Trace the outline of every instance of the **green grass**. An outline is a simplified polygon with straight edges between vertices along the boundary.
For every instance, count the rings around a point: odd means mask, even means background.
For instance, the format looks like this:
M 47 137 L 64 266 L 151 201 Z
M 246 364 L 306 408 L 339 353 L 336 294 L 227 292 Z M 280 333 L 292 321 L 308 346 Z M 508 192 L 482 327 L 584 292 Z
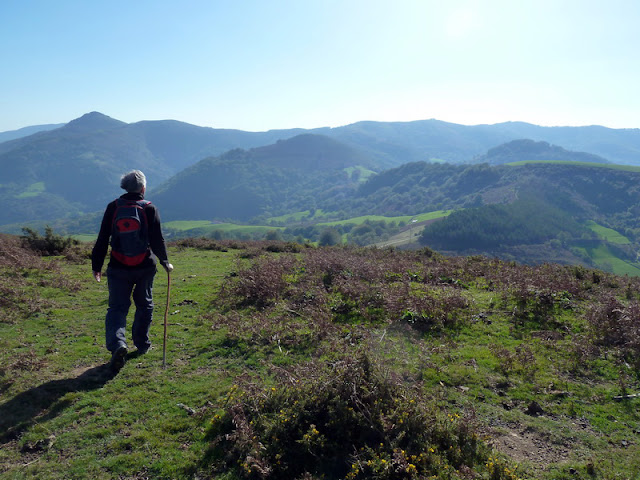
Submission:
M 5 421 L 22 432 L 18 438 L 3 445 L 0 455 L 0 478 L 117 478 L 135 471 L 147 471 L 152 478 L 175 478 L 184 476 L 184 470 L 203 455 L 206 444 L 203 438 L 187 433 L 202 428 L 202 420 L 188 415 L 177 403 L 201 408 L 208 398 L 219 396 L 231 384 L 228 376 L 205 367 L 208 363 L 207 352 L 217 337 L 197 319 L 231 265 L 233 255 L 209 251 L 187 252 L 170 249 L 171 260 L 175 265 L 169 321 L 168 369 L 162 370 L 162 322 L 167 282 L 166 274 L 159 272 L 155 284 L 156 315 L 151 334 L 154 347 L 146 356 L 130 361 L 117 377 L 110 378 L 104 367 L 110 356 L 104 347 L 104 315 L 106 310 L 107 284 L 92 281 L 89 265 L 63 265 L 63 272 L 81 288 L 71 296 L 64 289 L 48 288 L 40 292 L 53 303 L 52 307 L 16 325 L 0 323 L 1 341 L 0 365 L 5 368 L 20 360 L 24 366 L 10 368 L 11 377 L 1 376 L 2 400 L 0 410 Z M 56 436 L 51 448 L 40 449 L 38 442 L 46 441 L 52 435 Z M 25 449 L 36 453 L 22 453 Z
M 358 225 L 362 224 L 366 221 L 375 221 L 396 222 L 407 224 L 412 220 L 416 220 L 416 222 L 420 222 L 443 217 L 447 216 L 453 211 L 449 210 L 440 210 L 442 211 L 437 211 L 420 214 L 412 216 L 408 215 L 391 217 L 378 215 L 369 215 L 357 217 L 353 217 L 348 219 L 337 221 L 319 223 L 319 225 L 333 226 L 340 225 L 354 224 Z
M 74 235 L 71 235 L 71 239 L 72 238 L 81 242 L 86 243 L 95 242 L 96 238 L 97 238 L 97 234 L 78 234 Z
M 350 177 L 355 170 L 360 172 L 359 182 L 362 183 L 368 180 L 371 176 L 376 174 L 376 172 L 361 166 L 354 167 L 350 167 L 343 169 Z
M 180 230 L 184 233 L 192 230 L 200 235 L 207 235 L 218 231 L 225 233 L 256 235 L 263 235 L 274 230 L 281 230 L 283 227 L 257 225 L 242 225 L 230 223 L 222 223 L 212 224 L 208 221 L 207 224 L 192 228 L 188 228 L 187 226 Z M 192 223 L 199 226 L 200 222 L 193 222 L 185 222 L 185 225 Z M 166 226 L 171 227 L 176 222 L 168 222 Z
M 454 210 L 445 210 L 441 211 L 436 211 L 412 217 L 397 217 L 402 218 L 401 222 L 405 222 L 410 226 L 402 231 L 391 237 L 388 240 L 375 244 L 379 247 L 385 247 L 392 246 L 396 247 L 415 243 L 423 230 L 423 226 L 411 227 L 412 224 L 445 217 L 451 214 Z
M 586 226 L 596 233 L 603 239 L 610 243 L 622 245 L 626 245 L 631 243 L 629 239 L 615 230 L 600 225 L 593 221 L 588 221 Z
M 640 276 L 640 268 L 633 264 L 619 258 L 613 253 L 611 251 L 607 245 L 600 245 L 594 248 L 575 247 L 579 250 L 583 252 L 591 258 L 596 266 L 605 270 L 610 271 L 618 275 L 625 275 Z
M 19 199 L 34 197 L 38 196 L 46 191 L 45 182 L 38 182 L 30 185 L 25 191 L 15 197 Z
M 172 221 L 163 223 L 163 227 L 180 231 L 182 233 L 193 231 L 201 235 L 207 235 L 218 231 L 227 234 L 263 235 L 270 231 L 284 229 L 284 227 L 261 225 L 241 225 L 230 223 L 214 223 L 204 220 L 198 221 Z M 442 217 L 449 215 L 451 211 L 444 210 L 424 213 L 412 216 L 407 215 L 403 216 L 390 217 L 377 215 L 367 215 L 338 221 L 322 222 L 317 222 L 330 214 L 318 209 L 311 220 L 315 221 L 320 226 L 332 226 L 353 224 L 358 225 L 363 224 L 366 220 L 373 221 L 398 222 L 402 224 L 407 224 L 412 220 L 419 222 Z M 268 218 L 268 222 L 292 224 L 301 221 L 309 216 L 310 211 L 304 211 Z
M 163 226 L 177 230 L 184 231 L 199 228 L 205 228 L 210 226 L 213 224 L 209 221 L 205 220 L 200 220 L 196 221 L 172 221 L 163 223 Z
M 615 349 L 586 360 L 577 357 L 575 346 L 585 328 L 585 311 L 603 295 L 640 298 L 638 283 L 579 268 L 581 294 L 567 296 L 560 269 L 538 284 L 530 269 L 505 263 L 488 267 L 480 260 L 418 258 L 404 265 L 404 257 L 373 249 L 357 255 L 341 249 L 305 249 L 294 255 L 267 252 L 249 244 L 245 249 L 224 251 L 180 247 L 177 243 L 168 249 L 174 269 L 168 321 L 167 369 L 162 369 L 162 327 L 168 276 L 160 269 L 154 285 L 155 319 L 151 332 L 154 349 L 144 356 L 130 359 L 118 376 L 109 375 L 104 368 L 109 356 L 104 347 L 104 316 L 107 306 L 107 284 L 93 281 L 87 258 L 70 263 L 60 259 L 37 260 L 32 267 L 0 267 L 0 284 L 4 302 L 23 294 L 17 303 L 4 303 L 0 316 L 0 479 L 136 478 L 234 480 L 245 477 L 236 463 L 223 472 L 211 470 L 213 430 L 232 427 L 228 413 L 234 404 L 254 405 L 255 419 L 266 425 L 261 438 L 266 449 L 274 447 L 268 431 L 289 432 L 277 412 L 304 416 L 296 401 L 314 405 L 302 386 L 307 377 L 323 385 L 312 365 L 340 366 L 366 352 L 380 373 L 376 386 L 390 379 L 406 386 L 407 392 L 391 398 L 374 420 L 382 426 L 401 418 L 401 404 L 410 400 L 434 402 L 442 419 L 453 424 L 472 411 L 482 436 L 491 437 L 498 450 L 492 456 L 509 465 L 520 463 L 518 476 L 491 476 L 484 464 L 476 466 L 477 479 L 635 479 L 640 475 L 640 447 L 637 440 L 640 398 L 617 402 L 613 396 L 640 391 L 636 366 L 617 362 Z M 433 295 L 440 300 L 450 295 L 467 298 L 468 305 L 456 312 L 456 327 L 421 331 L 367 305 L 408 275 L 413 278 L 411 296 Z M 329 287 L 329 278 L 285 262 L 327 252 L 316 265 L 337 266 L 329 311 L 343 311 L 341 319 L 316 324 L 316 307 L 303 310 Z M 554 303 L 544 324 L 518 322 L 515 312 L 536 310 L 536 295 L 548 287 L 569 304 Z M 247 291 L 244 303 L 221 303 L 220 288 L 239 278 L 256 289 Z M 393 454 L 382 450 L 359 454 L 376 465 L 381 478 L 401 478 L 382 475 L 382 460 L 393 462 Z M 249 301 L 265 287 L 275 294 L 275 300 L 262 309 Z M 274 268 L 284 264 L 285 292 L 271 288 Z M 529 304 L 516 308 L 515 292 L 530 290 Z M 534 400 L 546 413 L 538 418 L 524 413 Z M 359 280 L 370 268 L 387 282 Z M 279 401 L 277 411 L 263 411 L 259 400 Z M 525 288 L 508 289 L 499 283 L 521 279 Z M 307 294 L 297 299 L 295 288 L 304 289 L 305 282 L 318 282 L 319 289 L 309 283 Z M 353 293 L 358 300 L 353 305 L 340 296 Z M 540 331 L 558 332 L 554 340 L 548 340 Z M 471 478 L 460 475 L 446 476 L 443 469 L 437 478 Z M 243 276 L 241 268 L 253 266 L 252 274 Z M 444 462 L 445 454 L 438 452 L 432 460 Z M 21 312 L 10 318 L 4 316 L 15 308 Z M 398 301 L 409 301 L 399 289 Z M 490 275 L 501 267 L 506 273 Z

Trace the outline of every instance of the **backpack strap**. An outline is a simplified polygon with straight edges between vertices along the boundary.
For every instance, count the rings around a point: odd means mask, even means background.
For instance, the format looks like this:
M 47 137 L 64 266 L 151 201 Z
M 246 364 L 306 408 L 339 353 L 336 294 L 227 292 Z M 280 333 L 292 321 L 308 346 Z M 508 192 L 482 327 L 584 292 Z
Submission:
M 148 220 L 145 209 L 149 205 L 151 205 L 151 202 L 147 200 L 127 200 L 120 197 L 115 200 L 115 206 L 112 218 L 112 225 L 116 218 L 117 211 L 118 207 L 137 204 L 142 210 L 142 212 L 145 218 L 145 223 L 148 227 Z

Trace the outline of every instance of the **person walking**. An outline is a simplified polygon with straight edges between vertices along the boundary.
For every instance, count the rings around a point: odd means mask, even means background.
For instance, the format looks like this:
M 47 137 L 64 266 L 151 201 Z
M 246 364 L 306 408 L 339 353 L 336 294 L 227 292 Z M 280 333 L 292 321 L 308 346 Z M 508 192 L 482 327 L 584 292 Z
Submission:
M 162 233 L 159 212 L 152 203 L 144 199 L 146 188 L 146 177 L 140 170 L 134 170 L 122 175 L 120 187 L 127 192 L 107 205 L 102 221 L 99 234 L 92 252 L 92 271 L 96 282 L 101 282 L 103 265 L 110 243 L 112 248 L 106 273 L 108 282 L 109 299 L 105 322 L 106 348 L 112 353 L 110 367 L 117 372 L 125 365 L 128 349 L 126 339 L 126 318 L 133 298 L 136 309 L 132 326 L 132 340 L 139 354 L 145 354 L 151 346 L 149 331 L 152 322 L 153 306 L 152 288 L 158 261 L 169 274 L 173 269 L 173 265 L 169 263 L 166 246 Z

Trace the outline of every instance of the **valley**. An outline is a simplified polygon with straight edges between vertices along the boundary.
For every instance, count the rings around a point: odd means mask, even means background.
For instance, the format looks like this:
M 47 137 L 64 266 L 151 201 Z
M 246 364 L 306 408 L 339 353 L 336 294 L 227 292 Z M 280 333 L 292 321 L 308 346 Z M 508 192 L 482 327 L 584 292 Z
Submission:
M 104 205 L 118 195 L 118 176 L 129 168 L 142 168 L 150 178 L 148 196 L 160 209 L 168 239 L 201 236 L 217 239 L 259 240 L 264 238 L 303 243 L 371 245 L 411 248 L 426 246 L 448 254 L 485 255 L 532 264 L 548 261 L 593 266 L 618 273 L 637 274 L 640 231 L 640 157 L 633 159 L 634 148 L 640 150 L 640 133 L 634 130 L 621 131 L 592 127 L 570 128 L 542 128 L 524 124 L 466 127 L 434 121 L 387 124 L 364 122 L 333 129 L 273 131 L 259 133 L 197 127 L 175 121 L 124 123 L 94 111 L 65 125 L 0 143 L 0 199 L 4 207 L 0 213 L 0 232 L 19 234 L 24 226 L 42 231 L 47 224 L 59 232 L 90 240 L 97 231 Z M 440 222 L 421 223 L 432 216 L 444 218 Z M 456 212 L 445 218 L 437 212 Z M 526 133 L 530 139 L 512 139 Z M 563 148 L 549 141 L 564 141 Z M 617 147 L 604 150 L 605 142 Z

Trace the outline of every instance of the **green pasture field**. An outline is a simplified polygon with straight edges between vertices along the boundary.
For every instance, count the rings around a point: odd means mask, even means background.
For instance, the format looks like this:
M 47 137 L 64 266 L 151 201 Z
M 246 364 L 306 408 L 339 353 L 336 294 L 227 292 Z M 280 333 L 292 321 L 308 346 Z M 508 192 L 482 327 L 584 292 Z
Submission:
M 360 174 L 359 182 L 363 183 L 364 182 L 370 178 L 371 176 L 376 174 L 377 173 L 373 171 L 361 166 L 358 166 L 354 167 L 348 167 L 344 169 L 346 173 L 350 176 L 352 175 L 354 171 L 359 170 Z
M 204 235 L 212 233 L 216 231 L 225 232 L 245 233 L 250 234 L 264 234 L 270 231 L 276 230 L 280 230 L 284 227 L 280 227 L 257 225 L 242 225 L 230 223 L 212 223 L 208 221 L 171 221 L 163 224 L 163 227 L 174 228 L 182 232 L 186 232 L 190 230 L 197 230 L 200 234 Z
M 97 238 L 97 234 L 74 234 L 76 235 L 71 235 L 71 239 L 72 238 L 79 241 L 83 243 L 88 243 L 95 242 L 96 238 Z
M 606 245 L 601 245 L 595 248 L 575 247 L 579 250 L 587 254 L 593 261 L 597 267 L 605 270 L 609 270 L 618 275 L 623 275 L 640 276 L 640 269 L 639 267 L 619 258 L 612 253 Z
M 204 235 L 212 233 L 216 231 L 225 232 L 243 232 L 249 234 L 264 234 L 273 230 L 281 230 L 286 227 L 280 227 L 264 225 L 242 225 L 230 223 L 212 223 L 209 221 L 202 220 L 200 221 L 172 221 L 163 223 L 163 227 L 174 229 L 182 232 L 186 232 L 190 230 L 195 230 Z M 398 222 L 402 224 L 407 224 L 413 220 L 420 222 L 443 217 L 449 215 L 453 210 L 443 210 L 439 211 L 429 212 L 411 216 L 403 216 L 391 217 L 376 215 L 369 215 L 351 218 L 339 221 L 323 222 L 316 223 L 320 226 L 332 226 L 353 224 L 358 225 L 363 224 L 366 220 L 373 221 Z M 277 217 L 272 217 L 267 221 L 280 222 L 298 222 L 309 215 L 310 211 L 303 211 Z M 313 218 L 316 220 L 328 214 L 318 209 Z
M 602 238 L 608 242 L 621 245 L 626 245 L 631 243 L 629 239 L 615 230 L 600 225 L 593 221 L 587 221 L 587 227 L 596 233 Z
M 417 222 L 421 222 L 447 216 L 451 214 L 453 210 L 440 210 L 442 211 L 437 211 L 420 214 L 412 216 L 401 216 L 391 217 L 376 215 L 369 215 L 351 218 L 339 221 L 327 222 L 320 223 L 317 225 L 322 225 L 331 226 L 353 224 L 359 225 L 368 220 L 373 221 L 398 222 L 407 224 L 413 220 Z
M 163 225 L 165 227 L 170 228 L 181 231 L 185 231 L 198 228 L 206 228 L 212 225 L 212 222 L 205 220 L 199 220 L 191 221 L 183 220 L 185 221 L 178 220 L 176 221 L 164 222 Z

